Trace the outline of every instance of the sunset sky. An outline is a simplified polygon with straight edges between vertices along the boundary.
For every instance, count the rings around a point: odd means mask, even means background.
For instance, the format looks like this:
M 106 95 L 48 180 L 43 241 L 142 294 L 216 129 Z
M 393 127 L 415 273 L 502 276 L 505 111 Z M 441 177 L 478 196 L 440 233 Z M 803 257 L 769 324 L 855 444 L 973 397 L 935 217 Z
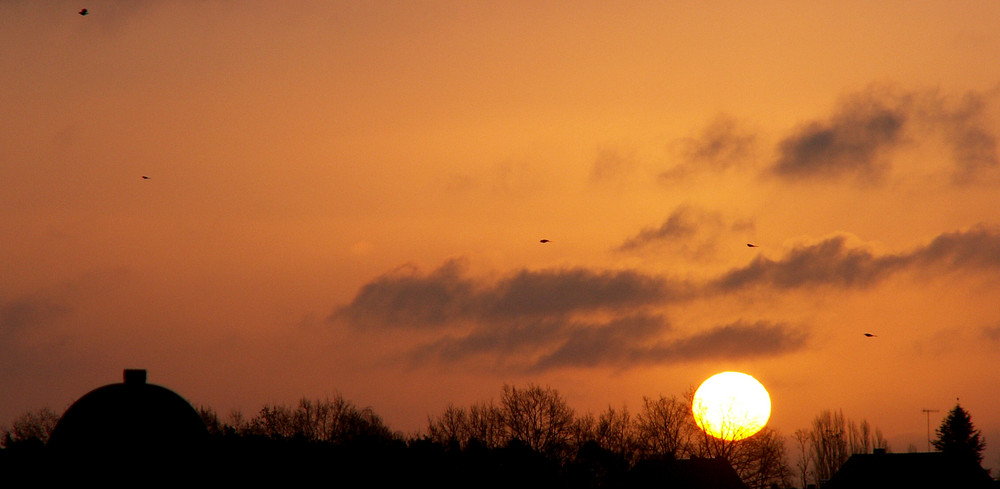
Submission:
M 395 430 L 417 432 L 446 407 L 499 398 L 503 384 L 552 386 L 581 414 L 623 405 L 637 412 L 644 396 L 681 395 L 716 372 L 735 370 L 753 375 L 771 392 L 771 426 L 789 436 L 827 408 L 880 427 L 895 452 L 926 448 L 927 408 L 933 430 L 959 398 L 987 439 L 986 467 L 1000 464 L 1000 2 L 824 1 L 807 2 L 371 1 L 258 1 L 80 2 L 4 0 L 0 6 L 0 422 L 45 405 L 59 411 L 93 388 L 120 380 L 123 368 L 146 368 L 151 381 L 221 413 L 338 394 L 374 410 Z

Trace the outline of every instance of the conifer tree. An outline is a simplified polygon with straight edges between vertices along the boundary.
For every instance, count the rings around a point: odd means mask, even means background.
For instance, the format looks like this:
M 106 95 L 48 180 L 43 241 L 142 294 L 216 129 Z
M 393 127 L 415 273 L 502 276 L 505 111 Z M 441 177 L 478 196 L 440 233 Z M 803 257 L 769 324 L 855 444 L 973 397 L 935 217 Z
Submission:
M 936 432 L 938 439 L 931 441 L 935 448 L 941 452 L 965 458 L 966 457 L 974 459 L 977 463 L 981 463 L 985 442 L 980 431 L 973 426 L 970 415 L 957 403 L 955 408 L 950 411 Z

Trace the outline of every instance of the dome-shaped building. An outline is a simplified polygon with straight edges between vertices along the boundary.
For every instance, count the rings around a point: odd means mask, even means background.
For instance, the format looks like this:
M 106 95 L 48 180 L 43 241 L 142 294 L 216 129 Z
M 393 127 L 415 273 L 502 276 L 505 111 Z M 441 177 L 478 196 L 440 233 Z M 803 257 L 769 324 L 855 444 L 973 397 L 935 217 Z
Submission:
M 199 414 L 184 398 L 167 388 L 146 383 L 146 370 L 124 370 L 124 382 L 111 384 L 95 389 L 81 397 L 67 409 L 52 432 L 47 446 L 51 453 L 61 462 L 84 461 L 91 465 L 97 460 L 105 460 L 112 464 L 145 465 L 196 459 L 206 443 L 207 429 Z

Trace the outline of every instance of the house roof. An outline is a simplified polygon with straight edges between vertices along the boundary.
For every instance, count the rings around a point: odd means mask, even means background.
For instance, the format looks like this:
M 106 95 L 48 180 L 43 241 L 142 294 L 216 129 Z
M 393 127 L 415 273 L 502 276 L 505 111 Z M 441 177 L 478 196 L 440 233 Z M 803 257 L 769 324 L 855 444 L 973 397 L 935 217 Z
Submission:
M 906 488 L 959 488 L 970 489 L 994 487 L 992 477 L 974 460 L 958 458 L 939 452 L 901 453 L 887 453 L 879 451 L 872 454 L 854 454 L 841 467 L 827 483 L 823 485 L 824 489 L 857 489 L 893 487 Z

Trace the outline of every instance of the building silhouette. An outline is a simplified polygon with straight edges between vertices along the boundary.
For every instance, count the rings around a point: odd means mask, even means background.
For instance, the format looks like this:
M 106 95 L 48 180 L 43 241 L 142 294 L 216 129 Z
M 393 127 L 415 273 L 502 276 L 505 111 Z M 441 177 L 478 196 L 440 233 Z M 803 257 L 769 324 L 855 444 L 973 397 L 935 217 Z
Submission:
M 870 454 L 854 454 L 844 463 L 827 483 L 823 484 L 823 489 L 867 489 L 896 487 L 910 489 L 984 489 L 997 487 L 987 471 L 972 459 L 956 457 L 940 452 L 900 453 L 888 453 L 883 449 L 876 449 Z
M 123 381 L 94 389 L 80 398 L 67 409 L 51 433 L 47 446 L 53 468 L 77 468 L 93 474 L 105 472 L 118 473 L 139 472 L 150 473 L 160 470 L 181 470 L 195 467 L 207 443 L 208 432 L 199 414 L 184 398 L 167 388 L 146 382 L 146 370 L 126 369 L 123 374 Z

